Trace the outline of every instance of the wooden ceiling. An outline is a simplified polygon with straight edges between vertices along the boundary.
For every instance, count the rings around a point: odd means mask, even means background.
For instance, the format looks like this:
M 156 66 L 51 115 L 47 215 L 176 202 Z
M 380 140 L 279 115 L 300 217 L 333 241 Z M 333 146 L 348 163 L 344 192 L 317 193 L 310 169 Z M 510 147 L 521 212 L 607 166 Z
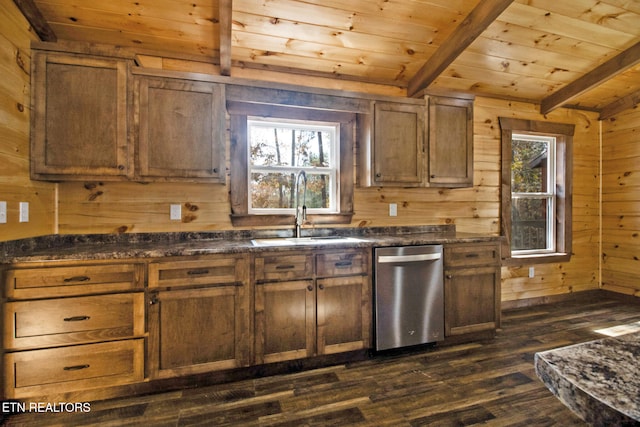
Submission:
M 144 53 L 154 52 L 165 57 L 189 58 L 219 64 L 221 74 L 233 76 L 235 67 L 254 68 L 398 86 L 407 89 L 407 97 L 448 91 L 540 103 L 543 114 L 562 105 L 598 111 L 604 119 L 640 103 L 640 0 L 108 0 L 14 0 L 44 41 L 64 40 L 123 46 Z

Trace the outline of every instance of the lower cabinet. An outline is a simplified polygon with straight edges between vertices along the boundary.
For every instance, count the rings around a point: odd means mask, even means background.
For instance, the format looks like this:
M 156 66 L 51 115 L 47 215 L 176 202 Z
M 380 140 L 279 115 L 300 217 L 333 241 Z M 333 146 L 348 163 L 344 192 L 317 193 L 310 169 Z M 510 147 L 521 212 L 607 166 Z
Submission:
M 445 336 L 456 336 L 469 334 L 472 339 L 474 333 L 495 331 L 500 324 L 500 247 L 498 242 L 490 243 L 453 244 L 445 246 L 444 260 L 445 264 L 445 279 L 444 283 L 445 295 Z
M 289 256 L 282 254 L 276 257 L 260 257 L 256 258 L 255 315 L 255 364 L 262 364 L 368 348 L 370 344 L 371 312 L 371 291 L 367 253 L 363 250 L 345 250 L 340 252 L 306 253 Z M 291 262 L 297 256 L 305 259 L 298 263 Z M 304 267 L 312 265 L 313 269 Z
M 313 356 L 315 352 L 315 343 L 316 291 L 314 281 L 310 280 L 289 281 L 258 284 L 256 288 L 255 316 L 256 336 L 256 364 L 295 359 Z
M 3 299 L 3 382 L 2 399 L 34 399 L 49 396 L 70 396 L 87 399 L 112 397 L 137 390 L 153 391 L 154 381 L 183 376 L 366 349 L 371 348 L 372 326 L 371 250 L 367 248 L 315 249 L 269 251 L 255 254 L 235 253 L 132 261 L 56 262 L 23 263 L 2 267 Z M 494 331 L 500 325 L 500 242 L 445 245 L 445 336 L 467 340 Z
M 182 260 L 151 263 L 149 267 L 148 325 L 149 333 L 149 375 L 151 379 L 166 378 L 245 366 L 249 365 L 251 352 L 250 329 L 250 293 L 248 287 L 249 270 L 248 257 L 241 255 L 224 255 L 195 260 Z
M 142 382 L 145 378 L 145 312 L 143 286 L 144 265 L 134 263 L 71 263 L 57 262 L 52 265 L 45 262 L 11 266 L 3 271 L 4 298 L 3 311 L 3 398 L 26 400 L 43 396 L 81 393 Z

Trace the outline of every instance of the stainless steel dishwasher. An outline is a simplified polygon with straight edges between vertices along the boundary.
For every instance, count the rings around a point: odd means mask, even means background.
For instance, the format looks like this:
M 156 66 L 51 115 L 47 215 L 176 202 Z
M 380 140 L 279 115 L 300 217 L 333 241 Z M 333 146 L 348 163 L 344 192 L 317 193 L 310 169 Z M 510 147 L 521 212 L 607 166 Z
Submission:
M 444 305 L 442 245 L 425 245 L 417 246 L 374 248 L 375 266 L 374 278 L 375 300 L 375 325 L 376 351 L 441 341 L 444 337 Z

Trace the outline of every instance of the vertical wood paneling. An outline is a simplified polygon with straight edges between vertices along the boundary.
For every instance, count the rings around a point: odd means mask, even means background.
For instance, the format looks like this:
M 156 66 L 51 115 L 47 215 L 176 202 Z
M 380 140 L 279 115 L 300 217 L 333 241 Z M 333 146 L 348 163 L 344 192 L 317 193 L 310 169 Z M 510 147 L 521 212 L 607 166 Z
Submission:
M 634 108 L 626 111 L 603 123 L 603 145 L 602 226 L 603 243 L 602 266 L 602 285 L 604 289 L 640 297 L 640 108 Z
M 478 98 L 475 104 L 476 140 L 492 137 L 499 140 L 500 131 L 497 118 L 500 116 L 534 120 L 575 124 L 574 148 L 573 207 L 573 255 L 569 263 L 529 264 L 520 267 L 502 267 L 502 302 L 533 298 L 539 298 L 598 288 L 598 225 L 599 183 L 598 154 L 599 148 L 597 115 L 568 109 L 557 110 L 545 116 L 540 115 L 536 105 L 482 98 Z M 534 266 L 534 278 L 529 278 L 529 266 Z
M 29 177 L 30 80 L 30 43 L 37 38 L 30 30 L 29 25 L 12 1 L 0 2 L 0 89 L 0 201 L 7 201 L 7 223 L 0 225 L 0 241 L 53 233 L 55 229 L 54 203 L 55 184 L 31 181 Z M 28 223 L 19 223 L 19 202 L 29 202 L 30 218 Z

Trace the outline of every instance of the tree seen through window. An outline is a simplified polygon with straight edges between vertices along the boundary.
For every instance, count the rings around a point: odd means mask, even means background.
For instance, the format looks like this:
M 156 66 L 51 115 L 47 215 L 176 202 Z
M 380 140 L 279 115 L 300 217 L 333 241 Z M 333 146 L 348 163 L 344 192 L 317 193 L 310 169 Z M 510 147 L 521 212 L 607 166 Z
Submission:
M 337 125 L 286 122 L 282 123 L 263 120 L 251 120 L 248 127 L 249 133 L 250 187 L 250 209 L 254 211 L 292 210 L 295 205 L 295 178 L 300 171 L 304 170 L 307 175 L 307 182 L 305 204 L 310 211 L 336 211 L 337 145 Z

